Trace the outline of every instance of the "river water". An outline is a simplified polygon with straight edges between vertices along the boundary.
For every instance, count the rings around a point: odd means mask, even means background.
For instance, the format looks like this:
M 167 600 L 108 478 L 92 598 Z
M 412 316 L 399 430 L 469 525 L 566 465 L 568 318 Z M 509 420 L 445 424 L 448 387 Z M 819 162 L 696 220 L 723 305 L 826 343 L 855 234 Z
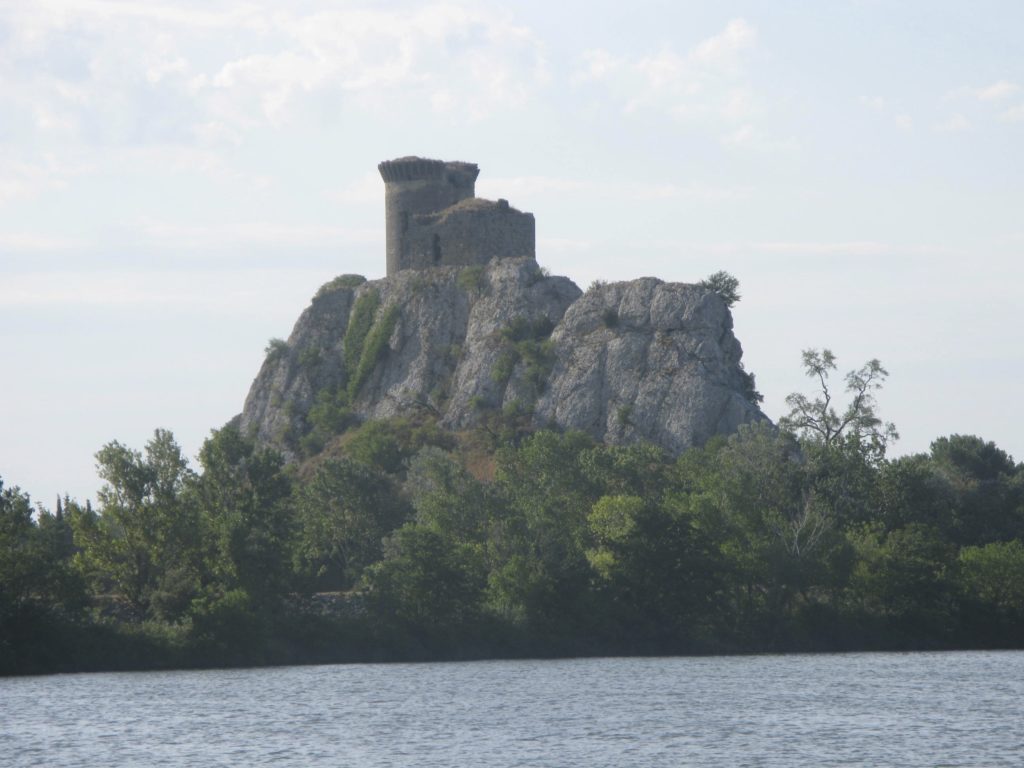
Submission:
M 992 766 L 1024 766 L 1024 652 L 971 652 L 620 659 L 330 666 L 215 671 L 65 675 L 0 680 L 0 766 L 466 766 L 575 766 Z

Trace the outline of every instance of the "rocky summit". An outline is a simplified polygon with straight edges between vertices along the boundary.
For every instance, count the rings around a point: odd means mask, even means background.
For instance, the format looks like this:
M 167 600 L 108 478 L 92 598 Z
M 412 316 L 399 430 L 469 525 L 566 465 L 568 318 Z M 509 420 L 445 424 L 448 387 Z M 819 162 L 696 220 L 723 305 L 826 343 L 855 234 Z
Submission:
M 310 450 L 310 436 L 359 420 L 430 414 L 442 427 L 455 431 L 492 428 L 496 422 L 513 419 L 530 427 L 582 431 L 613 445 L 647 441 L 676 453 L 764 417 L 753 400 L 752 378 L 741 367 L 741 346 L 733 334 L 730 310 L 715 292 L 697 285 L 670 283 L 648 277 L 626 282 L 595 283 L 585 294 L 567 277 L 548 276 L 532 257 L 493 259 L 486 264 L 405 269 L 373 282 L 347 274 L 323 286 L 300 317 L 287 341 L 272 343 L 240 416 L 240 427 L 292 458 Z
M 239 418 L 242 429 L 291 458 L 313 454 L 355 421 L 426 414 L 449 431 L 481 429 L 496 437 L 539 428 L 580 430 L 611 444 L 648 441 L 676 453 L 765 416 L 757 409 L 752 377 L 743 370 L 728 306 L 708 288 L 644 278 L 622 283 L 596 283 L 584 294 L 569 278 L 549 276 L 536 262 L 534 216 L 511 207 L 507 200 L 487 201 L 475 197 L 476 164 L 406 156 L 378 164 L 384 182 L 387 278 L 369 282 L 357 275 L 342 275 L 320 289 L 286 341 L 273 341 Z

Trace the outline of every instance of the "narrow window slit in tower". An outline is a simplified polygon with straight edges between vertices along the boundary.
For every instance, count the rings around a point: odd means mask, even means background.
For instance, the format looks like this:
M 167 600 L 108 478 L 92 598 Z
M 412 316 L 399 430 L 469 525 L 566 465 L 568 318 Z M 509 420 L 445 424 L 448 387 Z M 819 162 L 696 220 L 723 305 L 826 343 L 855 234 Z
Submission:
M 442 255 L 440 237 L 438 234 L 434 234 L 433 237 L 432 247 L 433 253 L 433 260 L 435 264 L 439 264 L 441 261 Z

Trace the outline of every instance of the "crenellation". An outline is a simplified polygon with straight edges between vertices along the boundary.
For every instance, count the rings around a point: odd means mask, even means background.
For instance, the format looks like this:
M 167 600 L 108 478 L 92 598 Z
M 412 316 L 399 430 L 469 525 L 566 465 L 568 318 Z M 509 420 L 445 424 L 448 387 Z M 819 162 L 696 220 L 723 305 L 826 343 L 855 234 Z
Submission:
M 507 200 L 489 201 L 475 197 L 475 182 L 480 170 L 476 163 L 452 162 L 409 156 L 380 163 L 378 167 L 385 185 L 386 243 L 387 274 L 391 275 L 403 269 L 424 269 L 436 266 L 455 266 L 485 264 L 495 258 L 535 258 L 535 223 L 533 215 L 511 207 Z

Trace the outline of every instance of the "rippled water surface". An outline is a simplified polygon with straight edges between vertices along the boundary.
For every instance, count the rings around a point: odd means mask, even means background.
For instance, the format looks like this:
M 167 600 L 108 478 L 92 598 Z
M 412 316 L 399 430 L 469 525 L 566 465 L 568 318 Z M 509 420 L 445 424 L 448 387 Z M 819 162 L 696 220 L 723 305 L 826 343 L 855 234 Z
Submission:
M 490 662 L 447 664 L 333 666 L 194 672 L 71 675 L 0 680 L 0 766 L 580 766 L 1024 766 L 1024 652 L 934 653 Z

